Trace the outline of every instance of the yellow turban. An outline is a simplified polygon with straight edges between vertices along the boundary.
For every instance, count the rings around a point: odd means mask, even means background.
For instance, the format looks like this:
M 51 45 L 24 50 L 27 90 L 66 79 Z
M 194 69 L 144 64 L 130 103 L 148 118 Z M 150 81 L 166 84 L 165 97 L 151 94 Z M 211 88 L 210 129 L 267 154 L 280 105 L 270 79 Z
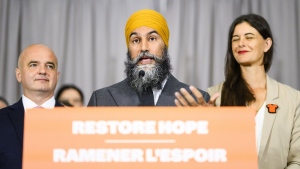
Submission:
M 144 9 L 136 12 L 131 15 L 126 24 L 125 31 L 125 36 L 127 47 L 129 43 L 129 37 L 133 30 L 140 27 L 145 26 L 152 28 L 155 30 L 156 30 L 163 40 L 166 46 L 168 46 L 169 36 L 169 31 L 167 23 L 164 17 L 159 13 L 153 10 L 148 9 Z

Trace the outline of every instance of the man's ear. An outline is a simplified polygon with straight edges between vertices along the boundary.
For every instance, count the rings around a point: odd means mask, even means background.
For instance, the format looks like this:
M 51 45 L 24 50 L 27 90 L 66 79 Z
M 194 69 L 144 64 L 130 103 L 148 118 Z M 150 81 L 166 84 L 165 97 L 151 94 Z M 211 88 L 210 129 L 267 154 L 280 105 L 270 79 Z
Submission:
M 60 72 L 58 70 L 57 75 L 57 81 L 58 81 L 60 76 Z
M 271 48 L 272 44 L 272 39 L 271 38 L 267 38 L 266 40 L 265 38 L 265 45 L 264 52 L 266 52 Z
M 19 68 L 17 68 L 15 69 L 16 77 L 17 81 L 21 83 L 21 72 Z

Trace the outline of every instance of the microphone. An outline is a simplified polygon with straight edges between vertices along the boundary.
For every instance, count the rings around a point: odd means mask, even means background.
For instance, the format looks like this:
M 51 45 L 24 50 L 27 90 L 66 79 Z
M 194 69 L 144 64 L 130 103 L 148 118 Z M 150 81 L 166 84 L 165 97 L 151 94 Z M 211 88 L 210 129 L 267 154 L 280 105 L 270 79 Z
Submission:
M 144 77 L 145 73 L 145 71 L 144 70 L 140 70 L 139 73 L 139 78 L 140 78 Z

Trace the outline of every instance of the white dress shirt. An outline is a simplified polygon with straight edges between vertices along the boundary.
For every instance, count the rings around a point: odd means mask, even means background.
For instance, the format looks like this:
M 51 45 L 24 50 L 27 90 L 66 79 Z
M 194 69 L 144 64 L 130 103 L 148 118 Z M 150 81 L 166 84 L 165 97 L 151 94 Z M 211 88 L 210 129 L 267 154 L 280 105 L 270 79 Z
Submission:
M 168 77 L 162 82 L 162 89 L 158 90 L 157 88 L 152 88 L 153 93 L 154 97 L 154 102 L 155 106 L 161 93 L 167 81 Z
M 30 109 L 34 108 L 38 106 L 40 106 L 47 109 L 51 109 L 54 108 L 55 105 L 55 101 L 54 96 L 52 97 L 41 105 L 38 105 L 28 98 L 26 96 L 22 95 L 22 100 L 25 112 L 27 110 L 25 109 Z
M 256 126 L 255 125 L 256 136 L 256 143 L 257 153 L 259 153 L 259 148 L 261 139 L 263 124 L 264 118 L 264 114 L 266 106 L 266 101 L 265 101 L 261 108 L 259 110 L 257 114 L 256 115 L 255 120 Z

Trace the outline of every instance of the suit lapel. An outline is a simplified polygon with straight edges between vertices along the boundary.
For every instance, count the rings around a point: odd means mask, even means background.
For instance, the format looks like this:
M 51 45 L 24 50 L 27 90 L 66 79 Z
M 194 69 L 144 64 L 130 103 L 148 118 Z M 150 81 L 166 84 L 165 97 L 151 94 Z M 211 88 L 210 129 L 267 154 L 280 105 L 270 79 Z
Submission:
M 9 119 L 10 119 L 13 126 L 15 130 L 21 144 L 22 146 L 23 144 L 23 139 L 24 121 L 24 108 L 22 100 L 22 97 L 19 101 L 11 106 L 10 107 L 10 112 L 8 112 Z M 56 107 L 64 106 L 57 102 L 55 104 Z
M 259 160 L 262 160 L 264 157 L 266 153 L 266 147 L 268 147 L 267 145 L 269 142 L 270 136 L 274 122 L 277 113 L 269 113 L 267 108 L 265 108 L 265 110 L 263 126 L 260 144 L 259 151 Z M 278 104 L 276 101 L 276 100 L 279 96 L 279 94 L 278 83 L 274 80 L 267 76 L 267 88 L 266 105 L 271 104 Z
M 63 105 L 56 101 L 55 102 L 55 107 L 65 107 Z
M 111 94 L 116 103 L 117 106 L 138 106 L 140 102 L 137 93 L 128 85 L 127 80 L 128 79 L 124 79 L 119 85 L 115 87 L 109 88 L 109 91 Z
M 109 88 L 109 91 L 115 101 L 117 106 L 138 106 L 140 103 L 138 95 L 128 84 L 126 78 L 124 81 L 120 82 L 121 83 L 117 86 Z M 158 99 L 156 106 L 175 106 L 174 99 L 175 99 L 175 95 L 174 95 L 177 90 L 178 92 L 180 88 L 187 88 L 187 85 L 183 85 L 185 84 L 179 82 L 174 76 L 170 74 L 165 85 L 159 98 Z
M 15 130 L 21 144 L 22 146 L 23 142 L 23 137 L 24 119 L 24 109 L 22 101 L 22 97 L 18 102 L 11 106 L 11 110 L 8 114 L 9 117 Z
M 174 99 L 175 101 L 175 92 L 178 91 L 179 91 L 179 89 L 184 87 L 186 86 L 182 85 L 181 84 L 174 76 L 170 74 L 164 87 L 161 94 L 158 99 L 156 106 L 175 106 Z

